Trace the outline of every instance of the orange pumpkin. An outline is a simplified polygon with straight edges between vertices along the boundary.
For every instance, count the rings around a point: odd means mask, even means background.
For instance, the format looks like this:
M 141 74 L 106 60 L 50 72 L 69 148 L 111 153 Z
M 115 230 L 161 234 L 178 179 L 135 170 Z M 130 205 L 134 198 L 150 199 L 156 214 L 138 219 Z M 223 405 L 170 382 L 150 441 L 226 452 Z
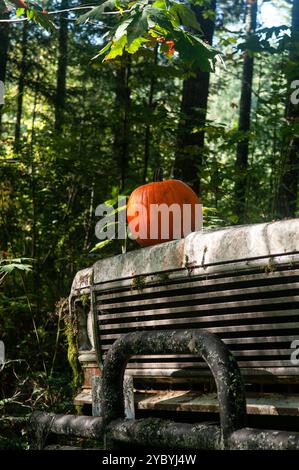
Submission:
M 191 188 L 186 184 L 179 180 L 171 180 L 159 181 L 156 173 L 155 181 L 141 186 L 134 190 L 129 198 L 127 208 L 127 219 L 129 228 L 133 238 L 142 246 L 148 246 L 157 244 L 184 237 L 189 233 L 199 229 L 201 206 L 199 208 L 200 200 Z

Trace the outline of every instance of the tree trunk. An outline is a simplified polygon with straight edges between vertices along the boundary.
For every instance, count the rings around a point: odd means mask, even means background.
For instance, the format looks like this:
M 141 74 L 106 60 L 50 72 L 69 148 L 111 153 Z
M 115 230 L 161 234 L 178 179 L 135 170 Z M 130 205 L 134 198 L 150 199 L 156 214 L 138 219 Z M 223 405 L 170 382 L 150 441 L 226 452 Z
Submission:
M 282 166 L 282 174 L 279 185 L 277 203 L 277 214 L 280 218 L 287 217 L 294 217 L 296 214 L 298 194 L 299 170 L 299 133 L 298 129 L 299 121 L 299 105 L 292 96 L 294 90 L 291 85 L 295 81 L 299 81 L 299 54 L 298 50 L 299 38 L 299 4 L 298 0 L 293 0 L 291 45 L 290 52 L 290 59 L 288 69 L 288 103 L 287 101 L 285 116 L 289 126 L 289 132 L 283 146 L 282 155 L 285 156 Z M 297 83 L 296 87 L 298 90 L 299 86 Z
M 14 145 L 16 150 L 20 149 L 19 148 L 21 132 L 21 126 L 23 106 L 23 97 L 24 93 L 25 83 L 27 72 L 27 64 L 28 42 L 28 23 L 24 21 L 23 25 L 22 40 L 22 46 L 21 53 L 22 55 L 20 67 L 20 73 L 18 83 L 17 109 L 17 113 L 15 129 L 15 140 Z
M 122 60 L 116 76 L 116 83 L 115 114 L 121 118 L 116 122 L 113 150 L 114 159 L 118 165 L 120 177 L 120 191 L 124 191 L 129 157 L 129 112 L 131 103 L 129 82 L 130 74 L 130 65 L 129 58 L 125 56 Z
M 200 170 L 202 166 L 202 157 L 205 133 L 201 128 L 205 125 L 206 120 L 210 77 L 209 73 L 196 68 L 192 72 L 192 76 L 184 80 L 181 107 L 181 115 L 178 130 L 177 150 L 174 168 L 174 176 L 183 180 L 191 186 L 197 194 L 200 190 Z M 194 6 L 194 10 L 198 21 L 201 26 L 205 40 L 212 44 L 215 27 L 215 22 L 210 19 L 203 18 L 203 8 L 198 6 Z M 216 0 L 211 0 L 208 9 L 216 12 Z M 194 127 L 197 131 L 193 132 Z
M 56 89 L 55 112 L 55 122 L 54 126 L 56 131 L 60 132 L 64 123 L 64 118 L 66 99 L 66 76 L 67 72 L 68 52 L 68 28 L 67 13 L 63 13 L 60 18 L 59 37 L 58 41 L 59 43 L 58 56 L 57 79 Z M 68 8 L 68 0 L 63 0 L 61 5 L 61 9 L 65 9 Z
M 143 176 L 142 180 L 144 184 L 146 181 L 149 163 L 150 157 L 151 135 L 151 125 L 148 121 L 145 132 L 144 158 L 144 163 Z M 154 52 L 154 57 L 152 74 L 150 84 L 148 104 L 149 111 L 153 111 L 153 101 L 156 82 L 156 68 L 158 61 L 158 49 L 156 46 Z
M 245 51 L 243 59 L 243 68 L 239 120 L 238 128 L 240 133 L 242 133 L 241 141 L 237 144 L 237 153 L 235 169 L 235 211 L 239 222 L 244 222 L 246 215 L 246 200 L 247 178 L 249 147 L 248 131 L 250 131 L 252 92 L 254 65 L 254 59 L 252 55 L 249 51 Z M 255 32 L 257 23 L 257 0 L 246 0 L 246 35 L 248 40 L 253 33 Z
M 4 84 L 5 83 L 7 64 L 8 58 L 9 36 L 9 23 L 3 23 L 1 24 L 0 25 L 0 82 L 1 80 Z M 2 126 L 2 111 L 3 105 L 0 104 L 0 134 L 1 136 Z M 7 12 L 0 16 L 4 19 L 8 19 L 9 15 Z

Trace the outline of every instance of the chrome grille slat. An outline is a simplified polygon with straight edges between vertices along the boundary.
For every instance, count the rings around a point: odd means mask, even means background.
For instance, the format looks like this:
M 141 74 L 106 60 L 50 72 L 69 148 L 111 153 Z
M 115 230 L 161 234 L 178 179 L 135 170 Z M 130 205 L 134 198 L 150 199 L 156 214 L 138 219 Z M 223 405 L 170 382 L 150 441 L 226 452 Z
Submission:
M 299 274 L 298 270 L 284 270 L 265 273 L 265 272 L 241 274 L 234 277 L 230 276 L 224 277 L 224 276 L 212 278 L 208 276 L 193 280 L 189 277 L 188 281 L 181 282 L 164 283 L 166 284 L 167 292 L 175 292 L 191 288 L 200 288 L 202 287 L 215 289 L 219 290 L 219 286 L 226 285 L 233 283 L 237 284 L 241 287 L 242 284 L 271 285 L 282 283 L 288 278 L 293 282 L 299 281 Z M 97 294 L 97 299 L 107 302 L 112 300 L 140 295 L 139 294 L 137 287 L 124 290 L 106 291 L 102 286 L 98 286 L 99 290 Z M 146 284 L 142 290 L 142 295 L 160 295 L 164 287 L 162 282 L 159 286 L 149 287 Z M 97 286 L 94 287 L 97 293 Z
M 239 287 L 232 290 L 218 291 L 203 293 L 193 293 L 188 295 L 184 294 L 178 294 L 171 297 L 163 296 L 163 291 L 159 291 L 161 293 L 154 298 L 147 299 L 152 304 L 150 305 L 161 304 L 178 303 L 198 302 L 201 300 L 208 300 L 217 298 L 220 299 L 228 297 L 243 297 L 249 299 L 256 295 L 268 297 L 279 292 L 291 295 L 291 292 L 299 290 L 299 283 L 296 283 L 283 286 L 283 284 L 266 286 L 259 286 L 244 288 L 241 291 Z M 117 303 L 109 303 L 105 304 L 100 298 L 100 308 L 102 312 L 109 310 L 111 311 L 121 309 L 129 308 L 134 310 L 134 308 L 144 308 L 144 299 L 135 301 L 131 299 L 127 302 L 125 301 Z
M 251 274 L 219 275 L 215 280 L 201 276 L 181 282 L 172 278 L 171 283 L 145 287 L 140 290 L 122 287 L 114 292 L 105 290 L 105 286 L 101 285 L 101 293 L 95 291 L 102 356 L 104 356 L 113 342 L 125 333 L 137 330 L 168 329 L 204 329 L 220 336 L 229 347 L 243 370 L 257 370 L 280 375 L 286 374 L 299 375 L 299 370 L 291 362 L 291 342 L 299 339 L 299 267 L 294 267 L 271 273 L 260 272 Z M 189 356 L 180 356 L 168 355 L 163 357 L 159 356 L 134 356 L 128 364 L 128 372 L 138 375 L 163 376 L 179 373 L 207 373 L 206 363 L 202 359 Z
M 272 318 L 276 319 L 279 317 L 299 317 L 299 310 L 297 307 L 296 309 L 283 311 L 255 312 L 240 314 L 212 315 L 208 316 L 184 317 L 182 318 L 176 317 L 175 321 L 176 325 L 184 325 L 188 326 L 188 324 L 192 323 L 192 325 L 205 322 L 210 323 L 225 321 L 231 322 L 239 320 L 258 319 Z M 154 326 L 170 325 L 170 319 L 160 319 L 158 320 L 154 320 L 126 321 L 126 328 L 144 328 Z M 124 323 L 106 323 L 106 322 L 101 325 L 101 331 L 116 329 L 122 329 Z M 101 314 L 98 319 L 102 321 Z
M 211 302 L 198 305 L 179 306 L 179 307 L 170 306 L 162 308 L 152 309 L 148 306 L 144 305 L 142 310 L 137 311 L 133 309 L 131 311 L 123 312 L 119 312 L 115 315 L 114 313 L 109 314 L 100 314 L 100 321 L 104 320 L 108 320 L 120 317 L 122 318 L 129 317 L 140 317 L 158 315 L 168 315 L 170 311 L 174 312 L 187 313 L 191 311 L 194 312 L 204 312 L 213 310 L 228 309 L 240 309 L 243 307 L 253 308 L 254 307 L 278 305 L 280 307 L 284 304 L 289 304 L 297 306 L 299 301 L 299 295 L 296 296 L 267 299 L 260 299 L 248 301 L 248 298 L 247 300 L 219 302 L 215 303 Z M 101 306 L 97 308 L 101 313 Z

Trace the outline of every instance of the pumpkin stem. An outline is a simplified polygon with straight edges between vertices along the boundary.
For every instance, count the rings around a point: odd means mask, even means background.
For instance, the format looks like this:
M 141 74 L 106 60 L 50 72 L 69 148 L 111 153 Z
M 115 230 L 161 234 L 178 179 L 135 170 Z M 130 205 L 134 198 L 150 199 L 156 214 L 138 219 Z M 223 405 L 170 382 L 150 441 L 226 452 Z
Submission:
M 153 176 L 153 181 L 156 182 L 163 181 L 163 171 L 161 167 L 159 166 L 155 168 Z

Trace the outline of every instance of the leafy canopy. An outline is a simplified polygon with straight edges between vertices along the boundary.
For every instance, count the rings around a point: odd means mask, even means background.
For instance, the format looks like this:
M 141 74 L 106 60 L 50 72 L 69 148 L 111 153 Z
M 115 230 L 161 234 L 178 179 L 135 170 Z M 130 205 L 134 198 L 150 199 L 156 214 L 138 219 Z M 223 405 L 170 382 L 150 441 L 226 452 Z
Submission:
M 126 53 L 135 54 L 141 49 L 159 47 L 164 54 L 170 59 L 173 55 L 178 55 L 186 64 L 197 67 L 204 71 L 213 71 L 216 60 L 220 58 L 218 51 L 204 40 L 201 27 L 192 8 L 181 0 L 106 0 L 98 5 L 69 8 L 68 11 L 75 13 L 81 11 L 80 8 L 89 10 L 78 18 L 77 23 L 99 23 L 107 25 L 108 31 L 103 38 L 107 43 L 94 58 L 103 57 L 104 61 L 112 60 Z M 34 21 L 47 30 L 58 29 L 52 19 L 60 11 L 46 11 L 36 2 L 29 1 L 11 0 L 17 10 L 17 16 L 25 15 L 28 21 Z M 196 5 L 201 4 L 201 0 L 197 0 Z M 205 7 L 205 13 L 210 11 Z M 203 7 L 206 2 L 202 1 Z
M 109 31 L 107 44 L 103 47 L 96 57 L 103 56 L 106 61 L 121 56 L 125 53 L 134 54 L 140 49 L 146 47 L 151 48 L 160 43 L 163 51 L 164 43 L 170 42 L 183 61 L 199 67 L 204 71 L 212 71 L 219 52 L 203 40 L 201 27 L 193 10 L 184 3 L 173 0 L 140 0 L 136 1 L 122 0 L 106 0 L 105 2 L 79 17 L 78 22 L 83 23 L 96 20 L 103 21 L 105 15 L 119 17 Z

